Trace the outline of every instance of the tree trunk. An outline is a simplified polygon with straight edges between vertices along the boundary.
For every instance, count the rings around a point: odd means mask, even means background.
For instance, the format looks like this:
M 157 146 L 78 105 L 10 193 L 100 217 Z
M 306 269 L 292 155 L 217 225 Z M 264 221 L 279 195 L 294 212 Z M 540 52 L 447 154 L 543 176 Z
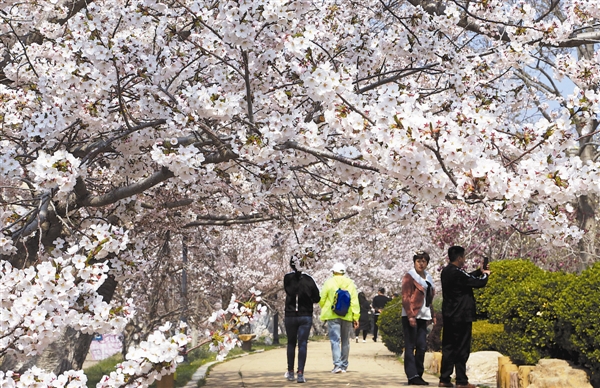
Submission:
M 68 326 L 59 339 L 48 346 L 40 355 L 29 358 L 25 361 L 18 362 L 15 357 L 5 356 L 0 367 L 1 371 L 13 370 L 21 373 L 34 366 L 36 366 L 47 371 L 52 371 L 57 375 L 69 370 L 73 369 L 77 370 L 81 369 L 89 351 L 90 345 L 93 338 L 93 334 L 85 334 Z M 98 290 L 98 294 L 102 296 L 104 301 L 108 303 L 111 301 L 118 282 L 110 275 Z
M 585 231 L 584 237 L 579 241 L 578 245 L 580 262 L 578 263 L 577 270 L 580 273 L 596 261 L 597 253 L 596 245 L 597 223 L 595 214 L 598 203 L 598 195 L 585 195 L 578 198 L 578 207 L 577 218 L 580 228 Z M 577 126 L 580 137 L 579 143 L 580 149 L 580 157 L 584 165 L 590 162 L 594 161 L 597 151 L 594 141 L 593 136 L 584 136 L 594 132 L 598 126 L 598 121 L 592 118 L 588 118 Z M 589 59 L 593 58 L 594 52 L 594 47 L 590 45 L 586 45 L 578 48 L 578 53 L 579 57 Z

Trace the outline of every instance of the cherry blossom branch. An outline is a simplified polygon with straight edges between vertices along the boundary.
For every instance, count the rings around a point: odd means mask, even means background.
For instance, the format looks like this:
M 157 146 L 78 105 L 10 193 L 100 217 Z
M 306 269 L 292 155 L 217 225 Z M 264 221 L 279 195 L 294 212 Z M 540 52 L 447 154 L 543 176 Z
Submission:
M 505 167 L 509 167 L 516 163 L 516 162 L 520 160 L 525 156 L 533 151 L 538 147 L 545 143 L 547 139 L 545 138 L 543 139 L 528 150 L 527 150 L 522 154 L 507 164 L 505 164 Z
M 585 32 L 577 34 L 573 37 L 554 44 L 537 41 L 529 42 L 539 44 L 548 47 L 563 47 L 561 48 L 576 47 L 591 44 L 596 44 L 600 42 L 600 31 L 594 31 L 590 32 Z M 457 25 L 470 31 L 494 39 L 498 39 L 506 42 L 510 42 L 510 38 L 505 34 L 503 30 L 498 33 L 489 33 L 481 29 L 479 25 L 470 22 L 465 15 L 460 20 Z M 446 7 L 441 1 L 419 0 L 408 0 L 414 6 L 421 6 L 427 12 L 432 15 L 442 15 Z M 507 26 L 512 24 L 486 20 L 466 11 L 465 7 L 454 1 L 467 15 L 475 19 L 487 22 L 506 25 Z
M 97 155 L 103 151 L 114 142 L 140 130 L 150 127 L 155 127 L 166 123 L 166 119 L 158 119 L 158 120 L 140 124 L 136 126 L 130 128 L 126 131 L 118 135 L 108 139 L 102 141 L 96 142 L 73 152 L 74 156 L 80 153 L 84 153 L 87 155 L 82 158 L 81 163 L 83 164 L 89 160 L 90 161 L 94 159 Z
M 334 223 L 338 223 L 342 221 L 346 220 L 358 215 L 360 213 L 358 212 L 353 212 L 346 215 L 339 217 L 331 219 L 331 222 Z
M 360 115 L 372 125 L 375 126 L 375 123 L 362 112 L 360 111 L 349 102 L 342 96 L 338 93 L 337 94 L 337 95 L 350 109 L 354 111 Z
M 197 124 L 202 130 L 213 142 L 219 151 L 220 156 L 228 160 L 233 159 L 237 159 L 238 156 L 228 147 L 223 142 L 217 135 L 213 133 L 211 129 L 206 125 L 202 123 Z
M 378 172 L 380 171 L 378 168 L 370 166 L 364 164 L 348 158 L 333 153 L 328 151 L 317 150 L 311 147 L 306 146 L 298 143 L 294 141 L 289 140 L 282 144 L 273 147 L 277 150 L 292 149 L 296 149 L 310 154 L 317 157 L 329 159 L 338 161 L 356 168 Z
M 218 226 L 226 226 L 244 224 L 251 224 L 269 221 L 277 220 L 279 217 L 268 216 L 264 216 L 260 214 L 254 214 L 250 215 L 231 218 L 227 217 L 217 216 L 197 216 L 197 220 L 198 219 L 203 221 L 196 221 L 185 224 L 183 227 L 186 228 L 197 226 L 207 226 L 211 225 Z
M 454 175 L 446 166 L 442 157 L 439 151 L 439 143 L 438 145 L 437 140 L 436 138 L 436 143 L 437 149 L 434 148 L 426 144 L 423 144 L 423 146 L 432 151 L 445 174 L 446 174 L 455 187 L 459 185 L 458 184 Z
M 399 70 L 400 73 L 373 83 L 357 90 L 357 94 L 361 94 L 371 90 L 375 89 L 380 86 L 390 83 L 409 76 L 415 74 L 434 68 L 436 66 L 440 65 L 440 63 L 436 63 L 417 68 L 411 68 Z M 356 84 L 360 81 L 356 81 L 354 83 Z

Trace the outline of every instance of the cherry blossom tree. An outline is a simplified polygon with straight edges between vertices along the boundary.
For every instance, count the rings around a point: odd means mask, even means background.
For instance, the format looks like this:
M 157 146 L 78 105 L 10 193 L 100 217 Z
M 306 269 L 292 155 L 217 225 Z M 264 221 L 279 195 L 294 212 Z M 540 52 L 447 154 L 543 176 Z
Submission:
M 325 273 L 331 261 L 345 259 L 365 286 L 382 281 L 399 269 L 390 259 L 408 261 L 413 247 L 434 246 L 420 228 L 441 208 L 465 204 L 478 207 L 491 229 L 514 227 L 524 233 L 533 233 L 548 246 L 578 245 L 582 267 L 596 259 L 595 212 L 600 179 L 597 155 L 600 68 L 598 8 L 594 2 L 577 0 L 532 3 L 521 1 L 332 1 L 74 0 L 7 0 L 0 5 L 0 187 L 2 286 L 3 297 L 0 354 L 16 362 L 2 367 L 2 382 L 21 384 L 28 379 L 53 380 L 58 387 L 83 381 L 80 370 L 92 332 L 121 331 L 134 315 L 136 301 L 149 305 L 133 285 L 173 257 L 162 254 L 156 236 L 193 234 L 193 230 L 217 231 L 228 225 L 248 226 L 223 233 L 228 238 L 189 236 L 189 245 L 207 244 L 201 260 L 218 270 L 199 279 L 246 288 L 254 281 L 273 284 L 269 265 L 281 267 L 283 255 L 275 261 L 274 235 L 285 238 L 285 256 L 298 247 L 318 246 L 323 257 L 315 271 Z M 126 376 L 117 374 L 105 382 L 112 386 L 145 384 L 174 367 L 186 340 L 163 324 L 136 350 L 131 350 Z M 233 260 L 240 251 L 253 258 L 250 265 L 219 269 L 225 256 Z M 53 341 L 66 353 L 42 363 L 44 352 Z M 163 345 L 170 348 L 168 361 L 151 356 Z M 227 316 L 253 315 L 229 303 Z M 562 78 L 576 85 L 567 92 L 555 81 Z M 268 225 L 250 233 L 240 232 L 257 223 Z M 262 262 L 261 272 L 246 275 Z M 220 251 L 213 244 L 229 244 Z

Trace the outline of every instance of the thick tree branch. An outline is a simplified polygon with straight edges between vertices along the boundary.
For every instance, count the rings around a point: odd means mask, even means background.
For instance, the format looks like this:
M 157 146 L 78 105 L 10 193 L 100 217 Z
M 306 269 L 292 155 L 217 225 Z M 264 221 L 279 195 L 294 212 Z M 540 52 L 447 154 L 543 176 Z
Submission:
M 48 209 L 51 199 L 51 192 L 46 192 L 41 196 L 38 211 L 31 215 L 25 226 L 13 235 L 13 241 L 23 237 L 27 236 L 32 233 L 39 228 L 40 225 L 46 221 L 48 214 Z
M 139 194 L 152 187 L 167 180 L 168 179 L 174 177 L 174 173 L 164 166 L 162 169 L 156 172 L 147 178 L 128 186 L 120 187 L 106 194 L 98 196 L 88 196 L 78 199 L 77 204 L 79 206 L 84 206 L 99 207 L 115 203 L 120 200 L 134 195 Z

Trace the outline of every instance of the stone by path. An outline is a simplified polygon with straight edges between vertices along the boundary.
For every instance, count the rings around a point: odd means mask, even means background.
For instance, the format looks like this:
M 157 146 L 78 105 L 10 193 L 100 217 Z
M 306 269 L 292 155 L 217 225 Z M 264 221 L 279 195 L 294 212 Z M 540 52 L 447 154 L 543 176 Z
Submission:
M 331 350 L 329 341 L 309 341 L 307 363 L 305 369 L 306 386 L 331 387 L 390 387 L 407 386 L 407 379 L 404 373 L 403 364 L 399 361 L 397 356 L 392 353 L 380 342 L 376 343 L 369 339 L 364 343 L 351 342 L 348 372 L 341 374 L 334 374 L 330 372 L 333 367 L 331 356 Z M 286 387 L 297 382 L 288 382 L 284 377 L 287 366 L 286 350 L 285 347 L 252 354 L 214 365 L 210 369 L 206 381 L 205 387 L 213 388 L 256 387 Z M 438 378 L 429 374 L 422 376 L 433 386 L 437 386 Z

